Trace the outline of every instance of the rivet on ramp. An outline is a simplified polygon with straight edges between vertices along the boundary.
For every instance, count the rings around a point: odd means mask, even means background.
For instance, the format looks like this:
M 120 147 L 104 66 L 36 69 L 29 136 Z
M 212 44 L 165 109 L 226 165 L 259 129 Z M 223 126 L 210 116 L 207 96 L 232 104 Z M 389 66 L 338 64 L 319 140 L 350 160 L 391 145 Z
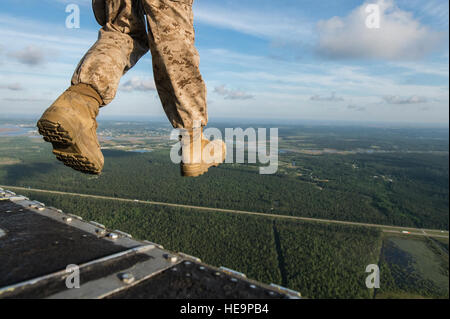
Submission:
M 109 238 L 114 240 L 118 238 L 118 235 L 115 233 L 110 233 L 108 236 Z
M 99 228 L 95 229 L 95 232 L 100 235 L 102 235 L 106 233 L 106 230 L 104 229 L 97 229 Z M 117 234 L 113 233 L 112 233 L 109 235 L 114 234 L 117 236 L 118 236 Z M 115 239 L 117 238 L 112 238 L 110 235 L 110 238 Z
M 132 283 L 135 279 L 135 277 L 130 273 L 120 273 L 118 276 L 122 282 L 128 284 Z
M 178 261 L 178 258 L 176 256 L 168 255 L 170 254 L 166 254 L 162 256 L 167 259 L 169 262 L 174 263 Z
M 170 262 L 174 263 L 178 261 L 178 258 L 175 256 L 171 256 L 169 259 Z
M 63 217 L 63 220 L 67 223 L 68 223 L 72 222 L 72 218 L 70 217 Z

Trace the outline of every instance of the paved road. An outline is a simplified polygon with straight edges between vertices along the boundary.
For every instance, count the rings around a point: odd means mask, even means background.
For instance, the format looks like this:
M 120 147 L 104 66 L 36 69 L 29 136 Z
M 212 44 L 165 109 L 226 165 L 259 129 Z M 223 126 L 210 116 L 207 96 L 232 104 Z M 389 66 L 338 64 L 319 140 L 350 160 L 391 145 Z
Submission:
M 82 194 L 76 193 L 37 189 L 13 186 L 0 185 L 3 189 L 21 190 L 63 195 L 67 195 L 98 199 L 112 200 L 126 202 L 132 202 L 144 204 L 192 209 L 197 210 L 220 212 L 225 213 L 261 216 L 274 218 L 326 223 L 361 226 L 377 228 L 381 228 L 383 232 L 396 233 L 402 234 L 402 231 L 407 231 L 411 233 L 404 235 L 415 236 L 425 236 L 432 237 L 449 238 L 449 232 L 435 229 L 424 229 L 375 224 L 335 220 L 303 217 L 283 215 L 265 213 L 236 210 L 189 205 L 170 203 L 121 198 L 96 195 Z M 426 232 L 442 232 L 442 234 L 431 234 Z

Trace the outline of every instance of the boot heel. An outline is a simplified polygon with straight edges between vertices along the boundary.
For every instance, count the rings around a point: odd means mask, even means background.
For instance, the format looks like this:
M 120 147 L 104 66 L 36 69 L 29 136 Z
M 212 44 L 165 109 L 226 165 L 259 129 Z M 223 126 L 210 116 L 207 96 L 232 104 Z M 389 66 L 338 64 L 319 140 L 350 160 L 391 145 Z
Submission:
M 208 167 L 202 164 L 187 164 L 181 163 L 181 175 L 185 177 L 194 177 L 199 176 L 203 174 L 208 171 Z
M 53 122 L 46 120 L 39 120 L 37 124 L 39 133 L 42 135 L 45 141 L 62 145 L 63 146 L 69 146 L 73 144 L 73 140 L 68 131 L 63 128 L 61 124 Z

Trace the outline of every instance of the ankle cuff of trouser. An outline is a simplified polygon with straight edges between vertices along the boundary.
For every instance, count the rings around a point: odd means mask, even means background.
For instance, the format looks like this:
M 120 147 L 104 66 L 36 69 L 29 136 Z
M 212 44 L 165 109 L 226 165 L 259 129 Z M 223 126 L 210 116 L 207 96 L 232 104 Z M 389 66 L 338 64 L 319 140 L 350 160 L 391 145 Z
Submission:
M 82 83 L 78 83 L 80 84 L 72 85 L 68 90 L 93 98 L 98 102 L 100 106 L 103 105 L 103 100 L 96 90 L 91 86 L 87 84 Z

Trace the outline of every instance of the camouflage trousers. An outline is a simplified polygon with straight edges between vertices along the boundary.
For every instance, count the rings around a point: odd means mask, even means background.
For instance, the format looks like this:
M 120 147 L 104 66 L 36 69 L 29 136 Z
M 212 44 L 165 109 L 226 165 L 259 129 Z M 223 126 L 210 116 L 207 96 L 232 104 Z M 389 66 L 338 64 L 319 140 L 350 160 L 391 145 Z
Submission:
M 194 33 L 192 8 L 193 0 L 93 0 L 93 7 L 96 19 L 102 27 L 99 32 L 98 39 L 81 60 L 72 78 L 72 85 L 82 83 L 91 85 L 100 95 L 103 100 L 103 106 L 112 101 L 116 94 L 121 76 L 134 66 L 140 58 L 150 50 L 152 55 L 153 72 L 156 87 L 165 112 L 174 128 L 192 129 L 195 122 L 205 126 L 207 122 L 206 87 L 199 70 L 199 56 L 194 44 L 195 37 Z

